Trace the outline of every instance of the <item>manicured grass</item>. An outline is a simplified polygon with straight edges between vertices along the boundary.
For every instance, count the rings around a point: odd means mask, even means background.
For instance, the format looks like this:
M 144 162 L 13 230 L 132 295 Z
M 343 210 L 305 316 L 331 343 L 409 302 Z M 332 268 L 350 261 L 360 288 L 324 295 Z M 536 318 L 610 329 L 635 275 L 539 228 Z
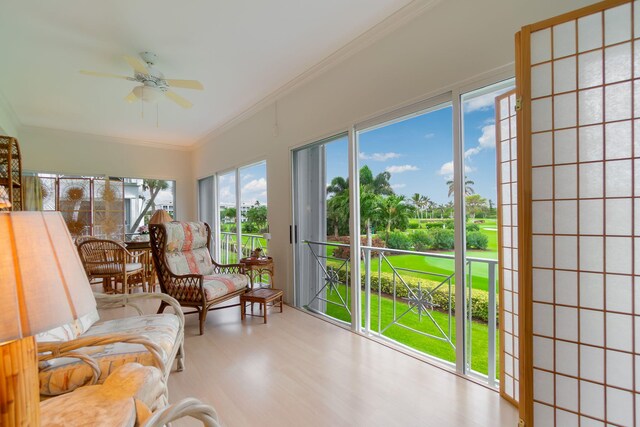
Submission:
M 422 256 L 423 255 L 388 255 L 389 260 L 395 268 L 403 268 L 422 271 L 444 275 L 448 276 L 454 272 L 454 260 Z M 482 232 L 487 236 L 489 241 L 487 250 L 467 250 L 467 256 L 474 258 L 483 258 L 497 260 L 497 227 L 495 219 L 485 219 L 483 224 L 477 224 Z M 475 262 L 471 264 L 472 289 L 488 290 L 488 269 L 486 263 Z M 404 271 L 400 274 L 414 277 L 435 280 L 433 276 L 408 271 Z M 390 273 L 393 271 L 387 262 L 382 262 L 382 272 Z M 378 269 L 378 259 L 372 260 L 372 273 L 377 275 Z M 454 251 L 434 251 L 434 253 L 450 255 L 454 255 Z M 329 260 L 327 264 L 337 267 L 341 262 L 334 260 Z M 330 257 L 333 251 L 333 247 L 327 245 L 326 254 Z M 364 265 L 361 261 L 361 269 L 364 270 Z
M 402 327 L 394 325 L 388 328 L 382 335 L 424 353 L 455 364 L 455 350 L 448 342 L 425 336 Z M 487 375 L 488 369 L 488 324 L 473 321 L 471 327 L 472 348 L 471 353 L 471 366 L 473 370 Z M 378 331 L 379 307 L 381 311 L 380 321 L 382 330 L 393 320 L 393 300 L 385 297 L 379 298 L 377 293 L 371 295 L 371 331 Z M 416 313 L 410 312 L 401 319 L 400 323 L 419 331 L 437 336 L 442 336 L 428 315 L 423 314 L 421 321 Z M 351 317 L 345 309 L 331 304 L 327 304 L 326 314 L 337 319 L 350 322 Z M 446 334 L 449 327 L 448 314 L 434 310 L 429 313 Z M 396 307 L 396 312 L 398 316 L 408 309 L 408 305 L 398 300 Z M 329 301 L 340 302 L 336 292 L 326 295 Z M 452 340 L 455 346 L 455 316 L 451 322 L 452 334 Z M 499 334 L 496 334 L 496 358 L 499 358 Z M 340 286 L 339 291 L 346 301 L 346 286 Z M 499 370 L 499 360 L 496 360 L 496 377 Z M 364 313 L 364 292 L 362 292 L 362 309 Z M 381 300 L 382 306 L 378 307 Z

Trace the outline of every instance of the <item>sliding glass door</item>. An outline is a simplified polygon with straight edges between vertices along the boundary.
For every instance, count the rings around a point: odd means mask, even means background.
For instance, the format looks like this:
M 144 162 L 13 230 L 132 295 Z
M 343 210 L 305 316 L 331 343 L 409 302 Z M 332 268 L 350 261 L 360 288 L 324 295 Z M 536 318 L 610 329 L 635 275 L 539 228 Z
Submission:
M 350 325 L 354 331 L 438 360 L 462 374 L 476 376 L 496 388 L 499 344 L 498 327 L 499 264 L 497 252 L 497 191 L 495 139 L 495 99 L 514 85 L 512 80 L 470 92 L 446 94 L 356 125 L 351 131 L 293 151 L 294 217 L 290 238 L 295 245 L 296 306 Z

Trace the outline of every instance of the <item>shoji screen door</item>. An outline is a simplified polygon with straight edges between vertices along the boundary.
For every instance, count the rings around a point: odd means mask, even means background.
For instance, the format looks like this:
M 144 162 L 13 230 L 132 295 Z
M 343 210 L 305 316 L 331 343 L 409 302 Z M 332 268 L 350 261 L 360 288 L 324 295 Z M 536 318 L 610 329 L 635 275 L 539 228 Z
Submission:
M 562 426 L 633 425 L 640 422 L 640 334 L 640 289 L 635 289 L 640 283 L 640 198 L 639 170 L 640 128 L 634 120 L 640 112 L 640 44 L 634 40 L 640 36 L 640 6 L 637 2 L 609 1 L 522 29 L 519 83 L 523 107 L 519 118 L 522 147 L 519 154 L 520 255 L 521 285 L 521 415 L 527 426 Z
M 516 95 L 514 90 L 496 98 L 496 141 L 498 188 L 498 235 L 499 247 L 500 317 L 500 387 L 501 395 L 516 405 L 519 398 L 519 383 L 518 286 L 517 179 L 517 146 Z

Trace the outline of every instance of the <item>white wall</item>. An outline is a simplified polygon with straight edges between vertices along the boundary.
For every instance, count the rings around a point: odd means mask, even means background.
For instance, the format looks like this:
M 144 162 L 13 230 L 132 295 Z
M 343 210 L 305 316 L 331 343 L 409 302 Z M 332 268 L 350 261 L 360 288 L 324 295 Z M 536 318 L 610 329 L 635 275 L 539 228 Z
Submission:
M 69 174 L 104 175 L 123 177 L 176 180 L 176 207 L 178 219 L 191 220 L 195 219 L 195 185 L 191 169 L 191 152 L 182 150 L 167 149 L 136 144 L 135 141 L 55 130 L 24 126 L 20 130 L 19 142 L 22 154 L 24 170 L 50 172 Z
M 12 136 L 18 138 L 18 130 L 19 124 L 9 105 L 5 101 L 0 93 L 0 135 Z
M 289 241 L 289 226 L 291 222 L 290 148 L 345 130 L 352 124 L 376 114 L 438 92 L 448 87 L 510 64 L 514 61 L 514 35 L 522 26 L 593 3 L 585 0 L 445 0 L 405 25 L 278 100 L 279 132 L 277 137 L 273 136 L 274 107 L 262 110 L 219 136 L 210 138 L 193 155 L 195 177 L 207 176 L 217 171 L 263 159 L 267 159 L 269 220 L 273 238 L 269 250 L 275 259 L 277 272 L 276 285 L 285 289 L 287 301 L 292 301 L 292 262 Z

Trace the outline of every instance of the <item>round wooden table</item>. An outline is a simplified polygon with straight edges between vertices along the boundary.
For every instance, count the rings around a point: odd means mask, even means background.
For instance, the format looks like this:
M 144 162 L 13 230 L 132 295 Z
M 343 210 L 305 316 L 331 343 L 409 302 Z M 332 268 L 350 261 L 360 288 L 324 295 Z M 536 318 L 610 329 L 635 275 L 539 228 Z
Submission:
M 243 265 L 245 269 L 245 273 L 249 276 L 252 290 L 257 284 L 259 288 L 274 287 L 274 266 L 272 257 L 259 258 L 251 257 L 240 258 L 239 263 Z M 269 284 L 262 281 L 264 275 L 269 275 Z

